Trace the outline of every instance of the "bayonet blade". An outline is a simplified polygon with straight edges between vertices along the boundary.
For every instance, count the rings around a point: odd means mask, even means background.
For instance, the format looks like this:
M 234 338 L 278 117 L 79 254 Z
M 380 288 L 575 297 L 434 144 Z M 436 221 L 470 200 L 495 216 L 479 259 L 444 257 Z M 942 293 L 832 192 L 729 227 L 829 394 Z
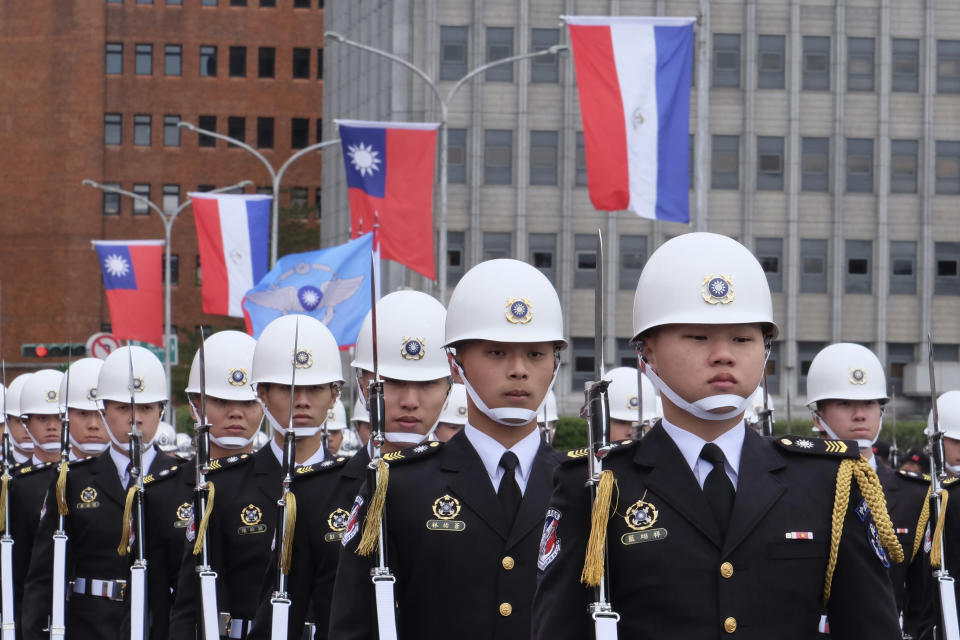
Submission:
M 596 251 L 595 310 L 595 329 L 596 333 L 594 361 L 595 367 L 595 378 L 598 382 L 603 379 L 605 366 L 603 358 L 604 348 L 604 340 L 603 321 L 605 284 L 604 279 L 604 262 L 602 233 L 598 228 Z
M 292 366 L 292 370 L 290 390 L 290 404 L 288 428 L 292 434 L 293 431 L 293 426 L 295 403 L 295 385 L 297 365 L 299 330 L 299 319 L 297 319 L 295 326 L 295 331 Z
M 937 406 L 937 394 L 935 380 L 934 355 L 934 351 L 932 339 L 930 333 L 928 333 L 928 368 L 930 387 L 932 408 L 933 424 L 933 428 L 935 433 L 940 431 L 938 407 Z
M 201 341 L 198 353 L 200 376 L 200 421 L 201 425 L 205 425 L 207 421 L 206 406 L 206 381 L 205 358 L 205 343 L 203 326 L 201 324 L 200 331 L 200 335 Z
M 374 374 L 374 380 L 379 381 L 378 354 L 378 347 L 377 314 L 376 309 L 377 305 L 376 286 L 376 261 L 375 254 L 371 253 L 371 278 L 370 282 L 371 288 L 371 322 L 372 344 L 372 351 Z
M 131 436 L 135 435 L 138 430 L 136 422 L 135 395 L 135 382 L 132 355 L 132 345 L 128 342 L 128 346 L 129 381 L 130 397 L 131 429 Z

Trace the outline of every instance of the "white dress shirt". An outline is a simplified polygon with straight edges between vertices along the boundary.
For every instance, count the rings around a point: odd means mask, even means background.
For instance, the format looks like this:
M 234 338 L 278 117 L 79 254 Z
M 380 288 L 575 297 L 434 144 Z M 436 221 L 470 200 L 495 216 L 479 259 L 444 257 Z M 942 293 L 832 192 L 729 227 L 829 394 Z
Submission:
M 130 476 L 127 467 L 130 462 L 129 457 L 125 454 L 118 451 L 115 447 L 111 446 L 109 450 L 112 459 L 117 469 L 121 484 L 125 488 L 127 488 L 130 480 Z M 157 451 L 152 445 L 141 455 L 142 471 L 142 477 L 148 475 L 150 467 L 157 455 Z
M 307 466 L 321 463 L 325 458 L 325 452 L 323 447 L 318 447 L 317 451 L 305 461 L 301 464 L 295 464 L 296 467 Z M 271 449 L 277 460 L 282 467 L 283 464 L 283 449 L 277 444 L 275 439 L 270 439 L 270 445 Z
M 661 422 L 666 432 L 678 447 L 702 489 L 706 478 L 713 469 L 713 464 L 701 458 L 700 454 L 707 441 L 692 433 L 672 424 L 665 417 Z M 722 450 L 725 457 L 725 470 L 735 489 L 737 488 L 739 466 L 745 434 L 745 425 L 742 419 L 739 424 L 717 438 L 713 442 Z
M 493 438 L 474 427 L 468 423 L 464 426 L 465 435 L 480 457 L 491 481 L 495 492 L 499 490 L 499 486 L 505 470 L 500 466 L 501 457 L 508 449 Z M 519 463 L 515 471 L 515 478 L 523 495 L 529 479 L 533 463 L 540 445 L 540 430 L 534 429 L 530 434 L 515 444 L 510 450 L 517 456 Z

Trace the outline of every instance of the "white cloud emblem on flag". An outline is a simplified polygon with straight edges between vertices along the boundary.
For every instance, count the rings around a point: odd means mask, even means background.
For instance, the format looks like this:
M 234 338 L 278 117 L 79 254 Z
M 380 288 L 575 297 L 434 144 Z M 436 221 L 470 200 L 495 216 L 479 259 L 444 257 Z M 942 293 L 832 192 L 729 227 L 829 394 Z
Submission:
M 125 276 L 129 271 L 129 265 L 125 258 L 116 254 L 111 254 L 104 262 L 105 270 L 111 275 L 117 277 Z
M 372 175 L 375 171 L 379 171 L 381 160 L 379 157 L 379 152 L 374 150 L 372 145 L 367 145 L 362 142 L 356 145 L 352 145 L 348 146 L 348 156 L 355 170 L 359 172 L 361 176 Z

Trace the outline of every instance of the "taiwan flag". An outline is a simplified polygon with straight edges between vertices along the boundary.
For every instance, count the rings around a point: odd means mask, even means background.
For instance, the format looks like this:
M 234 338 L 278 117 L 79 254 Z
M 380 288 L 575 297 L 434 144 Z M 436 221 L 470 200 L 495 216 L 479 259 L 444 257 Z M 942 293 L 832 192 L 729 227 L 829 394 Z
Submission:
M 690 92 L 694 35 L 692 18 L 566 16 L 576 72 L 583 127 L 589 196 L 595 208 L 603 211 L 629 210 L 644 218 L 689 223 L 689 130 Z
M 431 279 L 436 277 L 433 235 L 432 203 L 438 123 L 408 123 L 337 120 L 345 164 L 351 214 L 351 238 L 374 230 L 376 244 L 383 258 L 394 260 Z
M 158 346 L 163 346 L 163 298 L 162 294 L 163 240 L 133 240 L 129 241 L 92 241 L 97 252 L 103 276 L 110 313 L 112 332 L 117 338 L 128 340 L 138 340 Z
M 268 252 L 272 197 L 264 195 L 190 193 L 197 232 L 199 253 L 203 271 L 202 286 L 203 312 L 213 314 L 243 317 L 242 301 L 245 293 L 261 280 L 268 270 Z

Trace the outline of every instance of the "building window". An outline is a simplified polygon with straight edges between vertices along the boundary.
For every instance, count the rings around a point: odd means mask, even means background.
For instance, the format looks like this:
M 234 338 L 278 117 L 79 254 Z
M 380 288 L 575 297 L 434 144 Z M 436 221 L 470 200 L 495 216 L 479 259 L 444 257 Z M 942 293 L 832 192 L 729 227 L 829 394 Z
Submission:
M 168 214 L 175 212 L 180 205 L 180 186 L 177 184 L 164 184 L 162 194 L 162 203 L 161 207 L 164 212 Z
M 439 80 L 444 81 L 454 81 L 458 80 L 467 74 L 468 27 L 463 26 L 440 26 L 440 59 Z
M 803 36 L 803 50 L 802 89 L 807 90 L 830 90 L 830 38 L 822 36 Z
M 296 149 L 300 149 L 308 146 L 309 134 L 309 119 L 305 118 L 292 118 L 291 123 L 291 148 Z
M 466 129 L 447 129 L 447 178 L 448 184 L 466 184 Z
M 276 6 L 276 0 L 260 0 L 259 6 L 265 8 L 275 8 Z
M 149 184 L 138 183 L 133 185 L 133 193 L 143 198 L 144 199 L 135 198 L 133 202 L 133 215 L 148 215 L 150 211 L 149 205 L 147 203 L 150 199 L 151 188 Z
M 153 48 L 152 44 L 135 44 L 135 75 L 152 75 L 152 56 Z
M 164 50 L 165 54 L 164 71 L 165 75 L 170 76 L 182 76 L 182 45 L 176 44 L 166 44 Z
M 311 3 L 310 0 L 294 0 L 294 8 L 310 8 Z
M 847 64 L 847 89 L 851 91 L 873 91 L 875 83 L 874 77 L 875 73 L 875 38 L 848 37 L 847 42 L 848 55 Z
M 784 137 L 778 137 L 758 136 L 757 141 L 757 190 L 783 190 L 784 186 Z
M 936 141 L 936 159 L 935 163 L 936 179 L 936 194 L 960 194 L 960 141 Z
M 573 337 L 571 348 L 572 369 L 571 382 L 573 391 L 583 391 L 586 383 L 591 381 L 595 378 L 594 363 L 594 337 Z
M 528 243 L 530 262 L 533 266 L 539 270 L 556 286 L 556 233 L 530 233 L 528 236 Z
M 713 34 L 713 55 L 712 86 L 719 88 L 739 88 L 740 84 L 740 34 Z
M 104 144 L 109 145 L 120 145 L 122 142 L 122 115 L 114 113 L 106 113 L 104 120 Z
M 960 295 L 960 242 L 935 242 L 935 265 L 934 294 L 939 295 Z
M 917 92 L 919 88 L 919 39 L 908 39 L 894 38 L 892 45 L 892 90 L 898 92 Z
M 937 362 L 955 362 L 960 361 L 960 345 L 956 344 L 934 343 L 933 348 L 934 360 Z
M 465 270 L 465 233 L 462 231 L 448 231 L 447 236 L 447 256 L 446 260 L 447 278 L 447 287 L 454 287 L 464 274 Z
M 801 239 L 800 252 L 801 273 L 800 278 L 800 293 L 827 293 L 827 239 Z
M 292 62 L 292 77 L 295 79 L 308 79 L 310 75 L 310 49 L 304 48 L 294 48 Z
M 120 203 L 120 193 L 103 190 L 103 215 L 119 215 L 121 206 Z M 104 183 L 103 186 L 110 188 L 120 188 L 120 183 Z
M 218 4 L 218 0 L 201 0 L 201 5 L 204 6 L 217 6 Z
M 758 89 L 783 89 L 785 85 L 785 35 L 758 35 Z
M 198 128 L 208 131 L 216 132 L 216 115 L 200 115 L 198 118 Z M 198 147 L 216 147 L 216 139 L 211 136 L 201 133 L 198 136 Z
M 873 139 L 847 138 L 846 145 L 846 193 L 871 193 L 873 189 Z
M 712 135 L 712 153 L 711 157 L 712 171 L 711 186 L 715 189 L 739 189 L 739 137 L 728 135 Z
M 514 36 L 512 27 L 486 27 L 486 55 L 485 62 L 488 63 L 514 56 Z M 514 63 L 507 63 L 493 66 L 485 72 L 485 81 L 492 81 L 513 82 L 514 76 Z
M 610 366 L 629 367 L 636 368 L 638 365 L 638 360 L 636 347 L 630 343 L 630 340 L 625 338 L 617 338 L 615 343 L 616 345 L 616 365 Z
M 512 184 L 512 130 L 493 130 L 487 129 L 484 133 L 484 184 L 498 184 L 507 185 Z
M 916 193 L 918 178 L 918 140 L 891 140 L 891 153 L 890 174 L 891 178 L 890 193 Z
M 227 135 L 232 138 L 241 142 L 245 142 L 245 117 L 235 116 L 228 116 L 228 122 Z M 229 146 L 237 146 L 232 144 Z
M 596 234 L 575 234 L 574 253 L 574 288 L 594 288 L 596 280 L 597 267 Z
M 202 272 L 201 259 L 199 254 L 197 254 L 195 264 L 195 286 L 199 287 L 202 286 Z
M 767 360 L 764 381 L 768 394 L 780 394 L 781 387 L 779 374 L 780 372 L 779 362 L 780 356 L 780 342 L 772 342 L 769 354 Z
M 228 64 L 230 77 L 246 77 L 246 47 L 242 46 L 230 46 L 228 52 L 229 59 Z
M 899 395 L 903 395 L 903 382 L 905 369 L 906 365 L 911 364 L 914 360 L 914 345 L 909 343 L 887 343 L 888 382 L 894 394 Z
M 872 240 L 845 240 L 846 261 L 845 282 L 845 293 L 852 294 L 872 294 Z
M 315 190 L 315 204 L 316 218 L 321 220 L 322 214 L 322 209 L 321 205 L 322 201 L 322 187 L 317 187 Z
M 266 185 L 256 187 L 255 191 L 257 195 L 272 195 L 273 191 L 272 186 Z
M 309 203 L 307 187 L 295 186 L 290 189 L 290 207 L 294 218 L 301 219 L 306 219 L 308 215 Z
M 582 131 L 577 131 L 576 136 L 575 167 L 575 186 L 587 186 L 588 182 L 585 148 L 584 135 Z
M 937 93 L 960 93 L 960 40 L 937 40 Z
M 632 291 L 636 289 L 640 274 L 645 263 L 647 255 L 647 237 L 642 235 L 621 235 L 619 239 L 619 262 L 618 289 Z
M 177 286 L 179 283 L 179 254 L 170 254 L 170 282 L 171 286 Z M 166 270 L 162 268 L 161 273 L 162 283 L 166 284 Z M 166 260 L 166 255 L 162 253 L 161 260 L 161 266 L 164 267 Z
M 531 83 L 557 83 L 559 79 L 558 54 L 545 54 L 531 59 Z M 559 29 L 543 28 L 533 28 L 531 38 L 531 52 L 545 50 L 559 43 Z
M 270 117 L 257 117 L 257 144 L 258 148 L 267 148 L 272 149 L 274 146 L 274 118 Z
M 323 79 L 323 71 L 324 63 L 323 65 L 324 50 L 320 47 L 317 51 L 316 61 L 317 63 L 317 68 L 316 75 L 317 79 Z
M 152 117 L 148 114 L 136 114 L 134 117 L 134 145 L 147 146 L 151 145 L 151 129 Z
M 814 358 L 828 343 L 822 342 L 817 342 L 797 341 L 797 354 L 799 363 L 798 392 L 802 395 L 806 395 L 806 385 L 809 368 Z
M 767 278 L 768 284 L 771 292 L 782 292 L 783 288 L 782 284 L 783 242 L 781 238 L 757 238 L 755 254 Z
M 179 147 L 181 143 L 180 130 L 178 124 L 180 121 L 180 115 L 164 115 L 163 126 L 163 142 L 164 146 Z
M 243 7 L 247 6 L 247 0 L 230 0 L 230 6 L 236 6 Z
M 558 150 L 558 131 L 530 131 L 530 185 L 557 185 Z
M 318 118 L 316 121 L 316 143 L 322 142 L 323 122 L 323 118 Z
M 123 47 L 122 43 L 106 43 L 105 48 L 105 74 L 122 74 L 123 70 Z
M 258 50 L 258 78 L 275 78 L 275 47 L 260 47 Z
M 890 280 L 890 294 L 916 295 L 916 287 L 917 242 L 913 241 L 890 241 L 890 261 L 891 265 Z
M 511 233 L 507 232 L 483 232 L 483 260 L 510 258 L 512 251 L 512 244 Z
M 825 192 L 829 190 L 829 138 L 803 137 L 802 142 L 802 153 L 801 166 L 802 170 L 801 187 L 802 191 Z
M 204 45 L 200 47 L 199 51 L 200 69 L 199 75 L 202 77 L 215 77 L 217 74 L 217 46 Z

